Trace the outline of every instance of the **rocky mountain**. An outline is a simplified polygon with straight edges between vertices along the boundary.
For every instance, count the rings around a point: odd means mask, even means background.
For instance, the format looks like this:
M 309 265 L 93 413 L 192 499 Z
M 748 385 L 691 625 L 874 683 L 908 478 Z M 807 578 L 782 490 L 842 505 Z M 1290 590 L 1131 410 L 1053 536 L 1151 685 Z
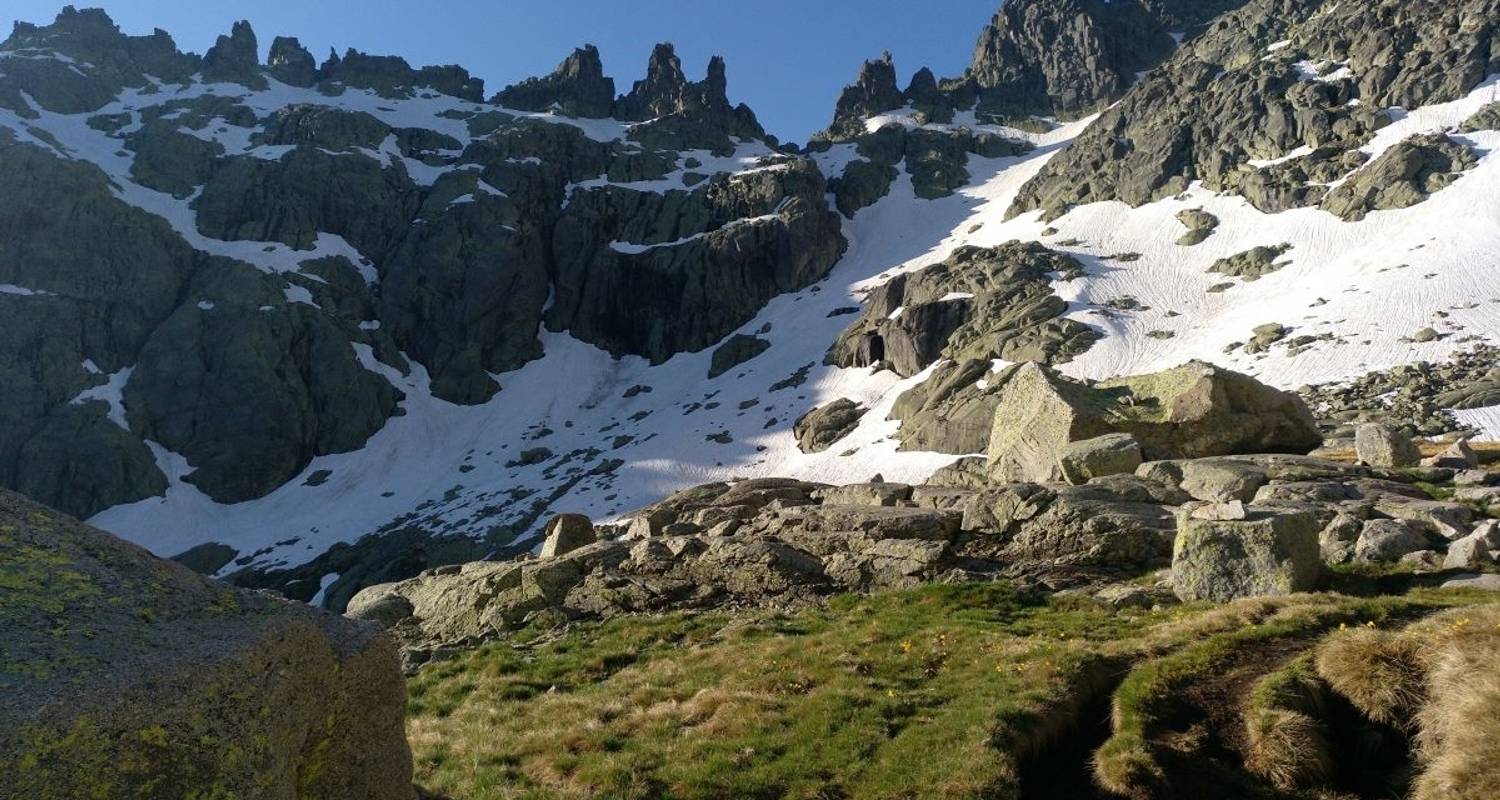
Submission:
M 66 9 L 50 26 L 20 24 L 0 48 L 0 179 L 13 201 L 0 210 L 0 362 L 5 368 L 0 482 L 206 571 L 339 607 L 359 588 L 446 563 L 533 548 L 551 512 L 615 518 L 689 483 L 757 476 L 860 482 L 875 473 L 912 482 L 985 445 L 1004 363 L 1037 359 L 1089 380 L 1211 361 L 1286 388 L 1341 382 L 1414 361 L 1443 362 L 1496 331 L 1483 265 L 1500 246 L 1493 228 L 1494 3 L 1337 5 L 1316 0 L 1194 3 L 1014 0 L 983 30 L 966 74 L 946 79 L 920 69 L 903 89 L 890 57 L 867 62 L 840 99 L 830 128 L 803 149 L 781 145 L 731 93 L 721 58 L 693 80 L 668 44 L 652 51 L 644 78 L 621 93 L 592 46 L 577 49 L 552 72 L 490 93 L 461 67 L 421 67 L 353 50 L 320 61 L 289 36 L 268 46 L 241 23 L 203 56 L 180 52 L 167 33 L 128 37 L 100 11 Z M 1478 402 L 1442 406 L 1428 387 L 1421 428 L 1484 430 L 1490 417 Z M 1369 392 L 1321 409 L 1327 429 L 1386 412 Z
M 722 58 L 690 77 L 670 43 L 654 47 L 641 80 L 618 86 L 592 45 L 491 95 L 467 70 L 351 51 L 318 60 L 294 37 L 262 40 L 239 22 L 204 55 L 182 52 L 166 32 L 127 36 L 102 11 L 65 8 L 50 25 L 20 23 L 0 47 L 0 492 L 0 688 L 0 797 L 412 797 L 416 781 L 441 793 L 581 797 L 1494 797 L 1496 611 L 1500 433 L 1500 226 L 1500 0 L 1006 0 L 958 77 L 918 69 L 904 88 L 890 54 L 865 63 L 807 146 L 781 144 L 732 93 Z

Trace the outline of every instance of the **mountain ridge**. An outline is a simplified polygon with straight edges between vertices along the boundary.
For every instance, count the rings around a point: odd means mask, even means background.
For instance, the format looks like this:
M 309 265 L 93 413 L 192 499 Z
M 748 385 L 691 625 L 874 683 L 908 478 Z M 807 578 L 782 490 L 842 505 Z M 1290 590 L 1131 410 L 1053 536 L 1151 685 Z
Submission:
M 512 84 L 490 97 L 459 67 L 420 68 L 351 50 L 320 65 L 293 39 L 277 38 L 263 66 L 249 26 L 237 26 L 202 58 L 178 54 L 166 33 L 126 38 L 94 12 L 64 12 L 61 29 L 20 26 L 5 47 L 0 103 L 13 114 L 0 129 L 41 169 L 57 154 L 76 167 L 112 214 L 174 231 L 181 276 L 163 283 L 158 304 L 100 318 L 153 320 L 55 358 L 18 360 L 35 390 L 0 451 L 0 478 L 155 545 L 163 555 L 213 543 L 235 553 L 214 568 L 309 597 L 347 598 L 366 578 L 526 547 L 550 508 L 610 517 L 699 478 L 785 473 L 861 481 L 870 472 L 915 480 L 954 456 L 900 451 L 896 400 L 929 376 L 884 372 L 877 357 L 843 369 L 822 364 L 865 294 L 886 278 L 939 263 L 960 247 L 1038 240 L 1076 263 L 1049 281 L 1066 324 L 1086 327 L 1095 339 L 1066 369 L 1091 378 L 1169 366 L 1163 359 L 1211 358 L 1294 382 L 1326 382 L 1366 371 L 1329 348 L 1365 347 L 1370 370 L 1423 354 L 1441 361 L 1461 336 L 1400 344 L 1434 319 L 1404 310 L 1383 315 L 1406 326 L 1363 346 L 1284 301 L 1328 290 L 1302 266 L 1316 260 L 1343 265 L 1343 278 L 1396 266 L 1355 245 L 1351 224 L 1255 215 L 1182 183 L 1140 210 L 1050 203 L 1044 218 L 1028 212 L 1044 191 L 1088 185 L 1070 164 L 1102 137 L 1100 120 L 1115 120 L 1184 61 L 1205 54 L 1255 63 L 1234 20 L 1266 18 L 1266 1 L 1201 5 L 1007 3 L 983 37 L 966 77 L 940 80 L 924 70 L 902 91 L 888 59 L 868 63 L 825 136 L 796 151 L 766 137 L 748 109 L 730 104 L 721 60 L 690 82 L 669 45 L 653 51 L 647 77 L 619 95 L 593 49 L 577 49 L 551 75 Z M 1107 50 L 1137 24 L 1184 35 L 1070 74 L 1095 88 L 1075 94 L 1073 122 L 1049 119 L 1031 87 L 1064 77 L 1034 57 L 1048 43 Z M 1466 79 L 1466 96 L 1354 139 L 1372 162 L 1396 134 L 1458 127 L 1485 105 L 1486 85 Z M 64 286 L 37 261 L 28 273 L 0 273 L 5 302 L 55 317 L 100 287 Z M 849 437 L 819 455 L 799 452 L 792 424 L 841 397 L 864 411 Z M 1411 215 L 1441 214 L 1493 167 L 1484 159 L 1434 180 Z M 1273 141 L 1237 168 L 1284 183 L 1322 179 L 1282 175 L 1291 139 Z M 1293 247 L 1238 279 L 1186 277 L 1284 243 Z M 1181 247 L 1174 217 L 1210 207 L 1217 222 L 1201 245 Z M 949 336 L 940 296 L 902 322 L 920 336 Z M 1260 54 L 1305 84 L 1301 45 Z M 1275 310 L 1240 296 L 1292 280 Z M 1455 251 L 1458 266 L 1489 247 L 1478 230 Z M 91 57 L 80 66 L 48 56 L 43 41 Z M 1076 12 L 1098 24 L 1053 30 L 1042 23 Z M 1274 322 L 1283 331 L 1263 345 L 1245 346 L 1253 329 Z M 1013 66 L 1012 79 L 978 77 L 994 58 Z M 1137 81 L 1127 68 L 1159 61 L 1164 69 Z M 82 435 L 95 442 L 87 470 L 77 460 Z M 1434 295 L 1432 312 L 1454 304 L 1457 288 Z M 198 71 L 247 85 L 192 82 Z M 1324 294 L 1345 317 L 1369 314 Z M 144 65 L 178 81 L 146 81 Z M 1287 5 L 1289 19 L 1322 5 Z M 264 516 L 299 522 L 267 529 Z

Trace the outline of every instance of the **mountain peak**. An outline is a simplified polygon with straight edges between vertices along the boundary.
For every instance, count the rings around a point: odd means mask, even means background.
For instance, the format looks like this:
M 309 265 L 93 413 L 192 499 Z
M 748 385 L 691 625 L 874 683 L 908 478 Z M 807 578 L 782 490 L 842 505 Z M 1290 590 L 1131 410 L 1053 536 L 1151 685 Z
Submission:
M 258 40 L 250 23 L 244 19 L 235 23 L 230 34 L 219 36 L 215 44 L 204 57 L 203 72 L 206 81 L 239 83 L 254 88 L 263 88 L 266 84 L 260 70 Z
M 508 86 L 493 97 L 492 102 L 510 108 L 529 111 L 543 111 L 555 109 L 568 116 L 591 118 L 604 118 L 610 116 L 614 102 L 615 86 L 613 79 L 605 76 L 599 51 L 595 45 L 587 44 L 576 49 L 547 76 L 529 78 L 519 83 Z

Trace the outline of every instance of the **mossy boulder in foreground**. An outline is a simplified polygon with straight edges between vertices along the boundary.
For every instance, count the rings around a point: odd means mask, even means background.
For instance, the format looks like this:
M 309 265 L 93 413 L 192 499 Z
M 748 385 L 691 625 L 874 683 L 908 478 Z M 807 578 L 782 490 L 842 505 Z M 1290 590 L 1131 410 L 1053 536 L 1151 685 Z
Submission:
M 1317 516 L 1309 511 L 1251 507 L 1242 519 L 1203 518 L 1186 509 L 1179 511 L 1172 572 L 1175 592 L 1181 600 L 1225 602 L 1243 597 L 1283 596 L 1315 589 L 1322 573 L 1318 536 L 1320 526 Z
M 82 798 L 190 798 L 407 800 L 412 797 L 411 761 L 403 730 L 405 690 L 392 644 L 372 627 L 264 595 L 229 588 L 14 494 L 0 491 L 0 698 L 0 798 L 75 800 Z

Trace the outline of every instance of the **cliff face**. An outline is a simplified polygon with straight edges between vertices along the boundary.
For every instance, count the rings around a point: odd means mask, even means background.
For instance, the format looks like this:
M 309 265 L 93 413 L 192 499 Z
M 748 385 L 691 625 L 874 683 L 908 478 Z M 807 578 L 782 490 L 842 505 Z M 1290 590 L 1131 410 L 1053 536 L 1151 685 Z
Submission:
M 846 246 L 820 174 L 804 158 L 778 154 L 748 108 L 729 103 L 724 62 L 714 58 L 703 81 L 689 81 L 669 44 L 656 48 L 647 78 L 618 100 L 593 48 L 580 49 L 550 76 L 509 87 L 485 104 L 482 83 L 458 67 L 421 67 L 352 50 L 319 64 L 294 38 L 278 38 L 262 66 L 255 31 L 240 22 L 204 56 L 180 53 L 168 35 L 126 37 L 102 11 L 66 9 L 49 27 L 21 24 L 0 47 L 0 189 L 8 198 L 0 220 L 0 387 L 0 483 L 82 516 L 161 494 L 168 486 L 167 452 L 187 460 L 183 479 L 217 503 L 261 498 L 298 474 L 316 457 L 357 450 L 405 408 L 389 376 L 423 371 L 433 396 L 463 405 L 495 397 L 506 374 L 544 355 L 542 323 L 617 355 L 641 355 L 655 362 L 718 342 L 777 294 L 801 289 L 824 276 Z
M 256 593 L 230 589 L 9 492 L 0 492 L 0 621 L 6 640 L 0 667 L 0 797 L 13 798 L 149 797 L 153 798 L 250 797 L 280 800 L 314 797 L 411 800 L 411 759 L 403 726 L 405 690 L 392 642 L 369 626 Z

